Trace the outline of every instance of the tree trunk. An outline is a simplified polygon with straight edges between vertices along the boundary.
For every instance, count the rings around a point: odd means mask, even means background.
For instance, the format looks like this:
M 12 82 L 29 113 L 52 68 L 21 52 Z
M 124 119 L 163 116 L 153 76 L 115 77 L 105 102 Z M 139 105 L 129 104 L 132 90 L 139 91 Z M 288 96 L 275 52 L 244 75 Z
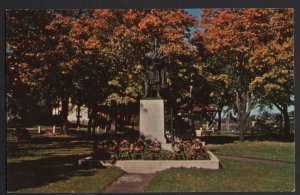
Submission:
M 115 116 L 112 116 L 111 120 L 110 129 L 111 132 L 115 132 L 116 130 L 116 123 Z
M 111 118 L 110 129 L 110 133 L 115 133 L 116 131 L 116 119 L 118 115 L 117 113 L 117 109 L 116 109 L 115 105 L 112 105 L 111 107 L 110 120 Z
M 222 120 L 221 117 L 222 109 L 218 109 L 218 129 L 220 132 L 221 128 L 221 124 Z
M 110 131 L 110 115 L 108 114 L 106 114 L 106 118 L 105 129 L 105 133 L 109 133 Z
M 94 104 L 92 110 L 92 117 L 93 121 L 92 126 L 92 135 L 95 135 L 95 130 L 96 126 L 95 122 L 96 123 L 97 108 L 97 106 L 98 105 Z
M 80 109 L 81 105 L 79 102 L 77 105 L 77 120 L 76 125 L 79 126 L 80 124 L 80 116 L 81 118 L 80 113 Z
M 246 122 L 247 121 L 243 115 L 239 115 L 238 125 L 239 135 L 240 141 L 243 142 L 244 140 L 244 134 L 245 130 Z
M 95 135 L 95 121 L 97 112 L 97 108 L 95 104 L 93 105 L 91 106 L 93 107 L 89 107 L 89 115 L 88 128 L 88 132 L 87 132 L 90 136 L 91 134 Z
M 283 129 L 283 113 L 281 111 L 280 118 L 280 129 Z
M 283 108 L 282 112 L 283 116 L 284 125 L 283 126 L 283 132 L 285 136 L 291 135 L 290 134 L 290 124 L 288 110 L 287 106 L 285 105 Z
M 89 117 L 87 132 L 88 135 L 91 135 L 91 129 L 93 121 L 91 112 L 92 112 L 92 108 L 90 107 L 88 107 L 88 119 Z
M 92 117 L 93 121 L 92 126 L 92 135 L 93 135 L 97 134 L 95 132 L 96 126 L 95 122 L 96 123 L 97 110 L 97 106 L 98 105 L 94 104 L 92 110 Z
M 280 110 L 283 117 L 283 134 L 286 136 L 290 135 L 290 124 L 288 110 L 288 106 L 284 104 L 281 105 L 279 104 L 274 103 L 275 106 Z
M 68 98 L 62 98 L 62 108 L 61 117 L 62 121 L 61 128 L 61 133 L 64 134 L 68 134 Z
M 254 104 L 251 100 L 249 95 L 246 91 L 242 94 L 236 93 L 236 103 L 238 114 L 238 127 L 240 139 L 241 142 L 244 141 L 244 137 L 245 129 L 247 123 L 248 117 L 252 108 Z
M 132 132 L 134 130 L 135 122 L 135 118 L 134 114 L 132 115 L 131 116 L 131 126 Z
M 120 114 L 120 115 L 117 119 L 119 126 L 121 130 L 124 130 L 125 127 L 124 118 L 122 114 Z
M 93 119 L 92 131 L 92 135 L 93 135 L 97 134 L 95 132 L 96 127 L 95 124 L 95 120 Z

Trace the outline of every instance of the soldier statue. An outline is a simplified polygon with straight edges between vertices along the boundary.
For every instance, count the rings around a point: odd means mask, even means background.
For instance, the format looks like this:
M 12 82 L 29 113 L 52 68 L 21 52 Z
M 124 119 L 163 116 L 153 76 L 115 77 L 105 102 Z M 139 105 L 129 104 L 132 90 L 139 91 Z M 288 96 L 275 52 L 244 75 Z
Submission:
M 152 51 L 146 54 L 145 57 L 145 97 L 153 97 L 153 93 L 152 95 L 151 93 L 153 86 L 156 90 L 156 96 L 160 98 L 160 92 L 161 88 L 164 88 L 166 83 L 166 56 L 168 55 L 163 55 L 161 51 L 162 50 L 157 49 L 156 43 L 156 39 L 155 38 Z

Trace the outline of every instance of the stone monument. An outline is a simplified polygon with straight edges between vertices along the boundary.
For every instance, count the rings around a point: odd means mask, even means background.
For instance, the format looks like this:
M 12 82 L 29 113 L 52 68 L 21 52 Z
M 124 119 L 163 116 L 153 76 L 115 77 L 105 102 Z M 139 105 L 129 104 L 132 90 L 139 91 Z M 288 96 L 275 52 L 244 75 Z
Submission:
M 160 94 L 160 90 L 165 87 L 166 67 L 166 61 L 165 59 L 166 55 L 162 55 L 161 51 L 157 49 L 156 40 L 154 42 L 152 51 L 146 54 L 145 59 L 144 68 L 145 72 L 144 76 L 145 80 L 145 95 L 140 101 L 140 133 L 145 136 L 149 136 L 152 138 L 157 140 L 163 144 L 166 142 L 164 130 L 165 126 L 164 125 L 164 101 Z

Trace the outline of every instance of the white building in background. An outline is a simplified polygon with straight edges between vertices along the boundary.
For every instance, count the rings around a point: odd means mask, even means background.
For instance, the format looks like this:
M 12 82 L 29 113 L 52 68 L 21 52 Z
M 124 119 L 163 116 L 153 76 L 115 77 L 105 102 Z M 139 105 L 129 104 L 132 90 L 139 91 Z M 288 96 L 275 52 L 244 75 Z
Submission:
M 69 105 L 68 120 L 71 124 L 72 123 L 76 124 L 77 123 L 78 107 L 79 106 L 71 104 L 71 102 L 69 99 Z M 80 107 L 80 124 L 83 125 L 87 125 L 88 123 L 88 108 L 84 105 Z M 60 115 L 62 108 L 61 100 L 58 105 L 58 107 L 53 108 L 52 111 L 52 115 L 54 116 L 56 115 Z
M 78 107 L 76 104 L 75 106 L 71 104 L 69 104 L 69 108 L 68 121 L 71 123 L 75 123 L 76 125 L 77 119 L 77 113 Z M 87 125 L 88 123 L 88 108 L 84 105 L 80 107 L 80 124 L 83 125 Z

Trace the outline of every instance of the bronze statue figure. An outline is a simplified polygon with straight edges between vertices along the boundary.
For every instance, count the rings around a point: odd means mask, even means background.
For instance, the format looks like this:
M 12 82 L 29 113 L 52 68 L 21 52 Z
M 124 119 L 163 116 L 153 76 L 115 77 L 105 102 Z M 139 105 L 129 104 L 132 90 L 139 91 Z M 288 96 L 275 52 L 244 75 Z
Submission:
M 166 56 L 168 55 L 162 55 L 162 52 L 156 48 L 156 40 L 155 38 L 153 51 L 150 52 L 145 55 L 145 97 L 152 97 L 151 91 L 153 87 L 153 85 L 156 90 L 156 96 L 160 98 L 160 92 L 161 88 L 164 88 L 166 83 Z

